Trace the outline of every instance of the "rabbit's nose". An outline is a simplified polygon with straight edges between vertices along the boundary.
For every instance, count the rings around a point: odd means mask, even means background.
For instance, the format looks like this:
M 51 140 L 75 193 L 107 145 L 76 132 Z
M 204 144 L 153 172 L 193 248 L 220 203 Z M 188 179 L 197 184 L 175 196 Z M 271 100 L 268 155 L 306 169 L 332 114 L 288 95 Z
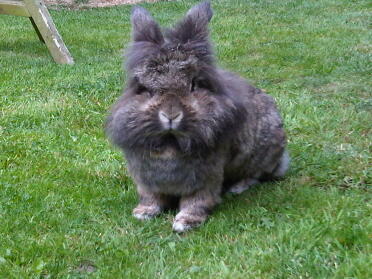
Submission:
M 165 129 L 176 129 L 180 122 L 183 117 L 183 112 L 181 111 L 176 112 L 171 114 L 167 114 L 167 113 L 163 111 L 159 111 L 159 118 L 161 122 Z

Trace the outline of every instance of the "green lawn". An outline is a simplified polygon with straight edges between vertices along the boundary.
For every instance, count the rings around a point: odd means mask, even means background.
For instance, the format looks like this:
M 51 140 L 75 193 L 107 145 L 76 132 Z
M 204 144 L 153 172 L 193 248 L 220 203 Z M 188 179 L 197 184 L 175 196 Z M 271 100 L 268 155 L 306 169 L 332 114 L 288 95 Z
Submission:
M 370 28 L 372 7 L 368 0 L 349 1 L 335 0 L 272 1 L 268 0 L 213 0 L 215 15 L 211 23 L 212 38 L 221 65 L 242 75 L 275 97 L 283 115 L 289 140 L 289 148 L 293 161 L 288 176 L 281 182 L 264 184 L 237 197 L 226 196 L 223 203 L 204 226 L 183 236 L 171 232 L 172 211 L 154 220 L 143 223 L 133 218 L 131 212 L 137 200 L 132 180 L 128 176 L 120 152 L 111 146 L 103 134 L 103 126 L 108 109 L 120 94 L 124 83 L 122 64 L 122 50 L 130 38 L 129 14 L 131 6 L 75 11 L 50 11 L 76 62 L 75 66 L 62 66 L 54 63 L 26 18 L 0 16 L 0 278 L 284 278 L 372 278 L 371 158 L 372 86 L 371 79 L 372 33 Z M 176 1 L 144 4 L 163 25 L 170 25 L 197 1 Z

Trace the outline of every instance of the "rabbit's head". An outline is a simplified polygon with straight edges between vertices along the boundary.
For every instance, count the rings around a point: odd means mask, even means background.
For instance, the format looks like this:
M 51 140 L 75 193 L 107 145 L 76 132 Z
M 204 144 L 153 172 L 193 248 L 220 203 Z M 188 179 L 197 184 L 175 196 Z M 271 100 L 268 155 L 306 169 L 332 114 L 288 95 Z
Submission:
M 133 8 L 131 19 L 132 25 L 132 44 L 127 53 L 127 71 L 129 80 L 123 99 L 114 110 L 109 125 L 109 131 L 115 143 L 124 148 L 142 148 L 161 151 L 168 147 L 172 147 L 183 153 L 190 153 L 213 150 L 217 143 L 221 142 L 240 123 L 245 111 L 239 101 L 226 94 L 227 88 L 213 62 L 213 55 L 208 36 L 208 24 L 213 15 L 209 2 L 204 2 L 190 9 L 186 15 L 174 28 L 163 31 L 148 12 L 144 8 L 138 7 Z

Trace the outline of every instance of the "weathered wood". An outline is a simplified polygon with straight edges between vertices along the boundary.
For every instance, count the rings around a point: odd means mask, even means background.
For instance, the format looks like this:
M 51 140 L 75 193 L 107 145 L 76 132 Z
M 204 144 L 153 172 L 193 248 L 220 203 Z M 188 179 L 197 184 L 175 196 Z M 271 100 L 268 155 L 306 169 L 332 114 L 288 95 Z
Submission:
M 4 14 L 11 15 L 19 16 L 30 17 L 30 15 L 23 2 L 19 1 L 9 0 L 0 0 L 0 14 Z
M 43 1 L 39 0 L 23 0 L 28 11 L 41 35 L 51 54 L 55 62 L 62 64 L 73 64 L 74 62 L 72 57 L 64 43 L 58 31 L 55 26 L 53 21 Z
M 0 14 L 7 14 L 12 15 L 29 17 L 32 24 L 40 40 L 45 43 L 51 54 L 55 62 L 62 64 L 74 64 L 74 60 L 69 52 L 56 28 L 47 8 L 42 0 L 0 0 Z

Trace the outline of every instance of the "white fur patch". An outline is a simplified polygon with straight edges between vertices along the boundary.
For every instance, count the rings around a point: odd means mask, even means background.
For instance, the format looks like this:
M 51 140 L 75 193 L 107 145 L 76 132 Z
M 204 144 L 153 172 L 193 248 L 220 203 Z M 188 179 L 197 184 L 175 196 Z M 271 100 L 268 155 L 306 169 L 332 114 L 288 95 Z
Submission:
M 142 207 L 142 209 L 135 208 L 133 211 L 133 216 L 138 219 L 141 220 L 148 220 L 153 218 L 160 214 L 161 210 L 159 206 L 151 206 L 146 208 L 149 210 L 145 211 Z
M 184 232 L 192 228 L 190 227 L 192 226 L 183 223 L 179 221 L 175 221 L 173 224 L 172 229 L 173 227 L 173 231 L 180 233 Z
M 274 174 L 276 177 L 280 177 L 284 176 L 289 167 L 290 162 L 290 158 L 289 154 L 287 150 L 286 149 L 281 158 L 281 159 L 279 167 L 277 169 Z
M 133 212 L 133 216 L 137 219 L 142 220 L 148 220 L 152 218 L 152 217 L 146 214 L 134 213 Z

